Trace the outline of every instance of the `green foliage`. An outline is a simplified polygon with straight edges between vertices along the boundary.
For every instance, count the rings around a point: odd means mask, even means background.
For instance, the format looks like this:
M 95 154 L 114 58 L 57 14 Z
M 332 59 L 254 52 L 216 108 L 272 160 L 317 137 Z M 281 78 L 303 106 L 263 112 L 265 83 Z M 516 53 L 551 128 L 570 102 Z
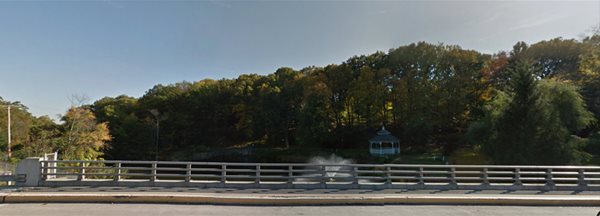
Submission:
M 107 158 L 132 159 L 151 159 L 154 151 L 153 145 L 154 139 L 153 127 L 147 120 L 149 113 L 139 111 L 138 99 L 126 96 L 119 96 L 115 98 L 103 98 L 97 101 L 93 104 L 92 109 L 97 119 L 97 122 L 107 122 L 112 139 L 107 144 L 111 147 L 104 150 Z
M 577 70 L 580 56 L 585 50 L 585 46 L 581 43 L 573 39 L 568 39 L 556 38 L 551 40 L 538 42 L 532 45 L 525 50 L 524 49 L 523 57 L 528 59 L 533 62 L 534 66 L 540 69 L 535 71 L 535 75 L 540 78 L 557 78 L 572 77 Z
M 93 108 L 100 121 L 108 121 L 113 139 L 107 157 L 117 159 L 145 159 L 153 157 L 155 121 L 147 110 L 156 109 L 163 118 L 160 122 L 159 152 L 161 159 L 202 160 L 205 155 L 215 150 L 263 145 L 273 148 L 308 147 L 335 148 L 365 148 L 366 142 L 383 123 L 400 138 L 405 150 L 422 152 L 431 147 L 440 148 L 447 154 L 470 141 L 492 139 L 487 134 L 499 128 L 491 122 L 503 118 L 505 131 L 511 129 L 509 122 L 526 117 L 532 117 L 531 125 L 541 122 L 553 125 L 567 125 L 551 136 L 560 136 L 555 142 L 568 143 L 567 134 L 577 134 L 589 124 L 589 116 L 585 109 L 574 105 L 584 101 L 589 104 L 589 98 L 577 96 L 576 88 L 538 80 L 543 78 L 574 79 L 573 67 L 579 67 L 578 53 L 588 52 L 588 45 L 572 40 L 554 39 L 530 45 L 518 42 L 511 53 L 502 53 L 492 56 L 454 46 L 421 42 L 395 48 L 386 53 L 380 52 L 369 55 L 355 56 L 338 65 L 329 65 L 325 67 L 308 67 L 299 71 L 284 67 L 269 75 L 242 75 L 235 79 L 207 80 L 155 86 L 139 99 L 125 97 L 106 98 L 96 102 Z M 515 84 L 509 65 L 515 65 L 518 59 L 526 59 L 533 62 L 528 83 Z M 550 108 L 545 108 L 535 115 L 557 116 L 558 121 L 550 121 L 530 114 L 541 110 L 546 104 L 555 104 L 562 112 L 552 112 Z M 528 142 L 529 137 L 522 135 L 526 139 L 519 141 L 506 135 L 506 142 Z M 503 114 L 510 107 L 515 117 Z M 545 70 L 538 74 L 533 66 Z M 547 94 L 556 95 L 549 100 Z
M 44 155 L 44 153 L 49 153 L 53 152 L 57 150 L 57 139 L 59 139 L 61 135 L 61 128 L 48 117 L 46 116 L 40 116 L 42 117 L 33 118 L 33 124 L 29 132 L 29 142 L 21 148 L 21 153 L 23 157 L 40 157 Z
M 62 124 L 57 124 L 47 116 L 35 117 L 28 112 L 26 107 L 18 102 L 0 101 L 0 105 L 11 105 L 11 135 L 13 158 L 15 160 L 27 157 L 41 157 L 45 153 L 49 153 L 58 151 L 62 158 L 69 159 L 98 159 L 103 155 L 103 151 L 106 146 L 105 142 L 109 140 L 107 124 L 102 123 L 98 124 L 95 119 L 94 115 L 84 107 L 72 108 L 64 115 Z M 7 147 L 7 109 L 0 109 L 0 147 L 4 157 Z
M 595 155 L 600 155 L 600 132 L 597 132 L 588 138 L 588 142 L 586 146 L 586 152 L 588 152 Z
M 579 94 L 575 86 L 567 83 L 563 83 L 552 80 L 544 80 L 539 83 L 538 88 L 544 98 L 548 98 L 550 100 L 545 102 L 549 107 L 555 111 L 562 125 L 572 134 L 574 134 L 586 128 L 595 121 L 593 114 L 589 111 L 588 111 L 584 100 L 581 94 Z
M 65 151 L 67 158 L 153 159 L 156 153 L 161 160 L 205 160 L 216 158 L 226 161 L 263 160 L 233 156 L 219 157 L 215 152 L 234 151 L 257 148 L 268 148 L 280 151 L 309 148 L 366 150 L 368 140 L 382 124 L 401 140 L 402 151 L 425 152 L 434 149 L 448 156 L 457 149 L 482 147 L 482 151 L 497 163 L 526 164 L 567 164 L 584 163 L 589 155 L 581 150 L 588 143 L 587 152 L 600 153 L 594 149 L 596 138 L 586 138 L 600 129 L 593 117 L 600 118 L 600 36 L 594 35 L 581 41 L 558 38 L 529 45 L 523 42 L 516 43 L 512 51 L 488 55 L 456 46 L 421 42 L 398 47 L 388 51 L 352 57 L 342 63 L 319 67 L 309 67 L 299 70 L 283 67 L 268 75 L 246 74 L 233 79 L 205 80 L 153 86 L 140 98 L 124 96 L 102 98 L 89 106 L 91 113 L 79 108 L 69 110 L 59 125 L 44 117 L 35 118 L 28 113 L 26 107 L 15 102 L 13 138 L 18 157 L 30 156 L 53 150 Z M 0 148 L 6 149 L 6 112 L 0 108 Z M 159 126 L 158 153 L 155 148 L 157 126 Z M 149 111 L 156 110 L 157 117 Z M 10 103 L 0 100 L 1 105 Z
M 518 60 L 508 68 L 512 75 L 508 93 L 508 100 L 502 93 L 490 104 L 486 117 L 479 121 L 472 124 L 468 136 L 471 141 L 482 144 L 484 152 L 496 163 L 501 164 L 578 164 L 583 163 L 590 159 L 589 155 L 582 151 L 585 142 L 578 137 L 572 134 L 588 126 L 593 120 L 592 115 L 586 109 L 582 99 L 574 87 L 567 84 L 551 80 L 537 81 L 534 77 L 533 66 L 523 61 Z
M 71 107 L 62 118 L 63 124 L 61 125 L 62 135 L 57 141 L 57 145 L 62 159 L 81 160 L 92 160 L 101 159 L 103 154 L 102 150 L 106 147 L 106 142 L 111 140 L 109 133 L 108 127 L 106 123 L 97 123 L 94 114 L 88 109 L 80 107 Z
M 432 127 L 427 121 L 422 118 L 411 118 L 409 121 L 405 122 L 403 133 L 401 134 L 403 138 L 402 141 L 406 146 L 411 148 L 412 151 L 422 152 L 426 151 L 426 146 L 431 140 L 432 135 L 433 131 Z
M 327 111 L 331 111 L 331 106 L 329 100 L 331 92 L 329 91 L 324 83 L 317 80 L 309 80 L 309 86 L 305 92 L 305 99 L 302 104 L 301 110 L 298 119 L 299 120 L 298 127 L 298 141 L 301 145 L 308 146 L 317 146 L 325 141 L 330 131 L 331 114 Z
M 0 159 L 4 159 L 7 153 L 8 143 L 8 138 L 7 133 L 8 127 L 8 113 L 7 106 L 11 106 L 11 148 L 14 156 L 19 157 L 20 155 L 19 151 L 22 147 L 28 143 L 29 137 L 29 131 L 32 126 L 33 119 L 34 117 L 28 112 L 28 108 L 19 102 L 15 102 L 5 101 L 0 98 L 0 150 Z

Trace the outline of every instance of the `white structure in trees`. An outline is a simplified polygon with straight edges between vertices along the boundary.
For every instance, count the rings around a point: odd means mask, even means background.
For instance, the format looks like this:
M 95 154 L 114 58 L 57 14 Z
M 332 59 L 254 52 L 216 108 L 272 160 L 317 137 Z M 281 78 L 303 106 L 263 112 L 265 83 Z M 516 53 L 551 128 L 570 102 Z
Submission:
M 377 135 L 369 140 L 370 147 L 369 149 L 371 155 L 379 156 L 400 154 L 399 139 L 393 136 L 390 132 L 386 130 L 383 125 L 381 130 L 377 132 Z

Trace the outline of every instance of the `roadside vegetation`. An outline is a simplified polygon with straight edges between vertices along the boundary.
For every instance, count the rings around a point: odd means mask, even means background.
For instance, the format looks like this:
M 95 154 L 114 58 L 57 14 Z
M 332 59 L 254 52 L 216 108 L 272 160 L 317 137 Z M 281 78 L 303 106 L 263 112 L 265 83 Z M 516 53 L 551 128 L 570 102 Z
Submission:
M 453 45 L 419 42 L 368 55 L 354 56 L 340 64 L 333 64 L 323 67 L 307 67 L 299 70 L 283 67 L 268 75 L 244 74 L 235 79 L 205 80 L 153 86 L 140 99 L 128 96 L 106 97 L 89 104 L 82 104 L 69 108 L 58 124 L 45 116 L 35 117 L 27 112 L 27 107 L 17 102 L 0 100 L 0 104 L 13 104 L 13 145 L 16 159 L 38 155 L 59 150 L 62 159 L 101 159 L 155 160 L 156 124 L 159 123 L 158 158 L 162 160 L 288 162 L 303 162 L 312 156 L 335 154 L 363 163 L 544 164 L 599 164 L 600 148 L 599 118 L 600 114 L 600 34 L 578 40 L 557 38 L 529 45 L 519 41 L 510 51 L 491 55 Z M 382 125 L 401 140 L 402 155 L 396 157 L 378 158 L 368 155 L 368 141 Z M 6 149 L 6 110 L 0 110 L 0 148 Z

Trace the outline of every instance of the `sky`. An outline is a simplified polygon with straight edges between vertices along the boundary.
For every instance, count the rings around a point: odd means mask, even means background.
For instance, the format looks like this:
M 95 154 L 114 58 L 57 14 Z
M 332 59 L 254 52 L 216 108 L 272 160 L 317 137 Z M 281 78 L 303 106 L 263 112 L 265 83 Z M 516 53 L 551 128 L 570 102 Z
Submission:
M 490 53 L 511 49 L 518 40 L 533 43 L 558 37 L 580 39 L 600 22 L 600 1 L 330 1 L 81 1 L 0 1 L 0 96 L 5 100 L 23 102 L 35 116 L 47 115 L 55 119 L 69 107 L 73 95 L 86 96 L 91 103 L 103 97 L 113 97 L 124 94 L 138 98 L 155 85 L 206 79 L 234 78 L 245 73 L 270 74 L 280 67 L 300 69 L 307 66 L 324 66 L 330 64 L 338 64 L 355 55 L 368 54 L 420 41 L 459 45 L 464 48 Z

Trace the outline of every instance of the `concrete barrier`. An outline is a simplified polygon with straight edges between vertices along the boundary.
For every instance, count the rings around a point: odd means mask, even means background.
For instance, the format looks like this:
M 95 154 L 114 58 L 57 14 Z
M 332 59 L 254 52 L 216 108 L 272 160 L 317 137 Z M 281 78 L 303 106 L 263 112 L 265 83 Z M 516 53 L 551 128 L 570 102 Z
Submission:
M 39 186 L 41 179 L 41 158 L 33 157 L 29 157 L 19 162 L 16 169 L 16 176 L 25 176 L 25 181 L 17 181 L 15 186 L 24 187 L 32 187 Z
M 386 205 L 409 204 L 464 205 L 491 205 L 546 206 L 600 206 L 600 196 L 586 196 L 580 195 L 576 196 L 530 195 L 517 195 L 507 196 L 491 195 L 487 196 L 447 195 L 375 195 L 371 196 L 363 195 L 282 195 L 240 195 L 160 194 L 143 194 L 139 193 L 135 194 L 78 193 L 14 193 L 1 195 L 2 203 L 154 203 L 177 204 L 215 204 L 238 205 Z

